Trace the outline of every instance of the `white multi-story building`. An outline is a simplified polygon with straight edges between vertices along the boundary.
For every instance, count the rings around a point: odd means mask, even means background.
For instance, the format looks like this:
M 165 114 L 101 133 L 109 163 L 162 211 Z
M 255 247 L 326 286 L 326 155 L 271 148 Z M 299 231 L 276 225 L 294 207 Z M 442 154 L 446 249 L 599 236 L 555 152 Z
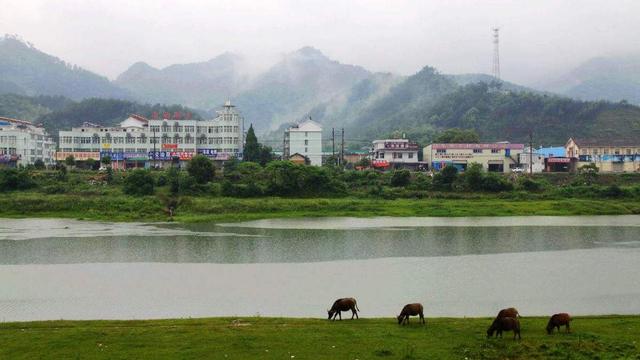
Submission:
M 116 168 L 146 165 L 154 165 L 161 166 L 177 158 L 183 161 L 189 160 L 196 154 L 202 154 L 214 160 L 224 160 L 242 156 L 244 137 L 243 118 L 228 100 L 214 119 L 204 120 L 183 119 L 182 113 L 173 114 L 164 113 L 156 119 L 148 119 L 139 115 L 132 114 L 117 127 L 104 127 L 86 122 L 82 127 L 59 132 L 59 152 L 55 158 L 62 160 L 72 154 L 76 159 L 92 157 L 92 154 L 98 153 L 99 158 L 110 157 Z
M 383 140 L 373 140 L 373 147 L 371 152 L 372 156 L 372 165 L 377 168 L 395 168 L 400 167 L 417 168 L 419 165 L 418 154 L 419 150 L 419 146 L 415 143 L 410 142 L 408 139 L 387 139 Z
M 0 164 L 12 166 L 22 165 L 24 166 L 33 164 L 38 160 L 42 160 L 46 166 L 54 164 L 55 143 L 43 127 L 33 125 L 31 122 L 4 117 L 0 117 Z
M 288 159 L 294 155 L 298 154 L 308 159 L 310 165 L 318 166 L 322 166 L 322 129 L 321 125 L 315 122 L 310 118 L 286 130 L 284 136 L 284 155 L 285 159 Z

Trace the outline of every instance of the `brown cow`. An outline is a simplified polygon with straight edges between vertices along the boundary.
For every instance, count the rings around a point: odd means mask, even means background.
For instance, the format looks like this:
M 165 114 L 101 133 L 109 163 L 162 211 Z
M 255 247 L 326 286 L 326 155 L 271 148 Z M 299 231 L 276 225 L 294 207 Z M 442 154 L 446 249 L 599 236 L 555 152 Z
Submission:
M 422 304 L 418 303 L 414 303 L 412 304 L 408 304 L 404 306 L 399 316 L 397 316 L 398 324 L 404 325 L 405 323 L 409 324 L 409 316 L 419 316 L 422 323 L 426 324 L 424 319 L 423 308 Z
M 341 321 L 341 312 L 351 310 L 352 312 L 352 320 L 354 317 L 359 318 L 357 312 L 360 311 L 354 298 L 342 298 L 335 301 L 332 306 L 328 311 L 328 319 L 331 321 L 332 317 L 334 321 L 336 316 L 340 316 L 339 317 Z
M 511 308 L 501 309 L 496 317 L 496 319 L 505 318 L 503 317 L 519 318 L 520 316 L 517 309 L 512 307 Z
M 487 337 L 492 337 L 494 332 L 497 332 L 496 337 L 502 337 L 502 331 L 514 331 L 514 341 L 518 336 L 518 339 L 521 339 L 520 330 L 520 324 L 518 318 L 508 317 L 504 317 L 502 318 L 498 318 L 493 321 L 492 325 L 488 328 L 487 333 Z
M 546 329 L 548 334 L 552 334 L 554 329 L 556 327 L 559 333 L 560 328 L 563 324 L 566 328 L 566 332 L 569 333 L 570 331 L 570 322 L 572 319 L 568 313 L 559 313 L 551 316 L 547 325 Z

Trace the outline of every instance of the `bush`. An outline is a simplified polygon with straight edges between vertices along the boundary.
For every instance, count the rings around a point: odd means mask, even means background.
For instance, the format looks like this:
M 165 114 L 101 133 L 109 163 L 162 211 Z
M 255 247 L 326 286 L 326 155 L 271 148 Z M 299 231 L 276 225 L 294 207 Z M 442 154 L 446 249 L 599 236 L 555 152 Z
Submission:
M 522 177 L 518 179 L 518 188 L 529 192 L 536 192 L 541 190 L 542 188 L 542 184 L 528 177 Z
M 451 190 L 453 184 L 456 180 L 458 176 L 458 172 L 457 168 L 451 165 L 447 165 L 439 172 L 434 175 L 433 179 L 433 183 L 434 187 L 438 190 Z
M 45 165 L 42 159 L 37 159 L 34 163 L 34 168 L 40 170 L 41 170 L 45 169 Z
M 624 197 L 627 193 L 617 185 L 615 184 L 609 186 L 605 188 L 602 194 L 607 197 L 616 197 L 614 198 Z
M 201 184 L 205 184 L 214 179 L 215 171 L 215 167 L 210 159 L 203 155 L 197 155 L 189 161 L 187 167 L 187 171 L 189 175 L 193 177 L 197 183 Z
M 482 185 L 482 189 L 486 191 L 493 192 L 509 191 L 513 189 L 513 185 L 507 180 L 502 176 L 493 173 L 489 173 L 483 178 Z
M 394 170 L 391 178 L 390 185 L 396 187 L 400 187 L 409 185 L 411 177 L 411 173 L 407 170 Z
M 26 190 L 35 187 L 36 183 L 32 179 L 30 175 L 27 170 L 9 169 L 0 170 L 0 191 Z
M 477 191 L 482 189 L 483 185 L 484 172 L 481 164 L 476 163 L 472 163 L 467 166 L 467 168 L 463 174 L 464 186 L 466 190 Z
M 123 191 L 125 194 L 139 196 L 149 195 L 153 195 L 154 191 L 154 180 L 152 175 L 146 170 L 135 170 L 126 176 L 124 180 Z

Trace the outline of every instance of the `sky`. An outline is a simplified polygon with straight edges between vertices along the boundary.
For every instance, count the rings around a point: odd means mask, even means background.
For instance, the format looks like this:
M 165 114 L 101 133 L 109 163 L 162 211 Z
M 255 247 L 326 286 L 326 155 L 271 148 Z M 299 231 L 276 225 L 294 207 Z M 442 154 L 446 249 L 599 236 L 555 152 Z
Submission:
M 212 0 L 208 1 L 188 0 L 173 1 L 157 0 L 0 0 L 0 33 L 16 34 L 43 51 L 113 79 L 135 62 L 143 61 L 158 68 L 172 64 L 205 61 L 227 51 L 244 55 L 257 70 L 267 68 L 285 54 L 307 45 L 317 48 L 331 58 L 343 63 L 360 65 L 372 71 L 383 71 L 409 75 L 429 64 L 444 73 L 490 73 L 493 53 L 492 27 L 500 27 L 500 59 L 502 79 L 524 84 L 534 84 L 558 75 L 595 56 L 640 54 L 640 0 L 524 0 L 520 1 L 422 0 L 308 0 Z

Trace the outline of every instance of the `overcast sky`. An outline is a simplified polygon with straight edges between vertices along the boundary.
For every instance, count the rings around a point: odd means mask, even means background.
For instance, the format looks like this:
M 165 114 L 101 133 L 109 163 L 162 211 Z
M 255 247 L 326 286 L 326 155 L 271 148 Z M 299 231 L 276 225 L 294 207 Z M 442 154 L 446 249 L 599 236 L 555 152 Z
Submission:
M 425 65 L 432 65 L 446 73 L 490 72 L 492 55 L 491 26 L 501 27 L 501 72 L 504 79 L 527 84 L 561 72 L 595 55 L 640 54 L 640 0 L 524 0 L 520 1 L 422 0 L 355 1 L 343 0 L 213 0 L 209 1 L 183 0 L 168 1 L 160 0 L 0 0 L 0 33 L 18 34 L 41 50 L 111 78 L 115 77 L 136 61 L 144 61 L 158 68 L 175 63 L 204 61 L 226 51 L 236 52 L 251 58 L 257 65 L 268 66 L 283 54 L 306 45 L 315 47 L 339 62 L 362 65 L 370 70 L 412 74 Z

